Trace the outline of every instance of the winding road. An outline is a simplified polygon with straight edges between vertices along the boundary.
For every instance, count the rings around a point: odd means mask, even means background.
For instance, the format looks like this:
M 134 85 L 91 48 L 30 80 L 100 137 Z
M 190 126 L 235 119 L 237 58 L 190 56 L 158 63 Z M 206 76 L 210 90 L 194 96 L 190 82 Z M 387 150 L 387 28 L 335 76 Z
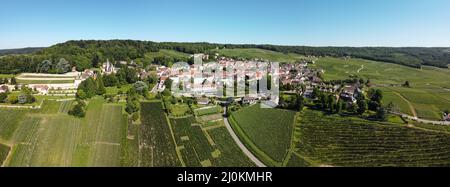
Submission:
M 357 70 L 357 73 L 361 73 L 359 72 L 364 69 L 364 65 L 361 65 L 361 68 Z
M 429 120 L 423 119 L 416 117 L 401 113 L 397 112 L 389 112 L 396 115 L 399 115 L 405 118 L 415 121 L 428 124 L 441 125 L 450 125 L 450 121 L 441 121 Z
M 268 167 L 263 163 L 246 148 L 244 144 L 243 144 L 235 133 L 228 121 L 228 118 L 226 117 L 226 108 L 224 107 L 224 120 L 223 118 L 226 127 L 233 139 L 246 156 L 251 160 L 259 167 Z

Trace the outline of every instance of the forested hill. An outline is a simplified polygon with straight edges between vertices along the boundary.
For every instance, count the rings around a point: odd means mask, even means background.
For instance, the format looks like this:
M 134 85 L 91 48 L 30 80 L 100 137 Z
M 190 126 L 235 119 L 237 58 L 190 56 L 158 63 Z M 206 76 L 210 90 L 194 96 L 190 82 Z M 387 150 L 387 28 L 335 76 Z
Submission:
M 450 64 L 450 48 L 435 48 L 413 47 L 404 47 L 400 48 L 386 47 L 318 47 L 296 46 L 281 46 L 261 45 L 257 45 L 254 47 L 258 48 L 287 53 L 287 52 L 296 53 L 304 55 L 325 56 L 330 56 L 339 57 L 348 56 L 370 60 L 394 63 L 418 68 L 422 65 L 427 65 L 445 68 Z
M 187 60 L 181 55 L 176 55 L 172 56 L 162 55 L 156 60 L 148 55 L 150 53 L 156 53 L 162 49 L 191 54 L 198 53 L 213 53 L 213 49 L 232 48 L 256 48 L 274 51 L 284 53 L 295 53 L 303 55 L 326 56 L 342 57 L 348 56 L 372 60 L 381 61 L 405 65 L 413 67 L 419 67 L 422 65 L 429 65 L 439 67 L 446 67 L 450 62 L 450 48 L 417 48 L 419 47 L 407 48 L 373 47 L 318 47 L 296 46 L 258 45 L 215 44 L 211 43 L 186 43 L 164 42 L 160 43 L 148 41 L 122 40 L 84 40 L 82 41 L 70 41 L 37 51 L 31 54 L 15 55 L 8 55 L 0 57 L 0 73 L 8 73 L 35 72 L 38 64 L 45 60 L 50 60 L 55 67 L 59 59 L 63 58 L 80 70 L 96 66 L 108 59 L 111 61 L 118 61 L 122 60 L 127 61 L 133 60 L 139 64 L 144 65 L 151 63 L 162 63 L 170 61 Z
M 11 49 L 0 49 L 0 56 L 6 55 L 21 54 L 28 54 L 38 51 L 45 48 L 40 47 L 30 47 L 28 48 Z

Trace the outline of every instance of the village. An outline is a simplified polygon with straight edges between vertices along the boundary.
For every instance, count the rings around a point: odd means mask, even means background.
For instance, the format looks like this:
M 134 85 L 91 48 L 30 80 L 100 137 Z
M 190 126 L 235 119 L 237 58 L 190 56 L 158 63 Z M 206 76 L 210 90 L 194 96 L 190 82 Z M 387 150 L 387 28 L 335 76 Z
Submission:
M 271 62 L 262 61 L 257 59 L 253 60 L 237 60 L 230 58 L 222 57 L 218 57 L 218 63 L 205 63 L 201 65 L 192 64 L 187 67 L 174 67 L 156 66 L 156 73 L 159 79 L 156 85 L 151 91 L 154 92 L 163 92 L 166 88 L 166 81 L 170 80 L 174 88 L 182 88 L 171 92 L 178 91 L 178 94 L 186 97 L 224 97 L 222 89 L 225 87 L 232 88 L 237 81 L 236 85 L 240 90 L 245 90 L 245 84 L 250 85 L 256 85 L 258 81 L 271 76 L 273 86 L 278 79 L 279 86 L 282 93 L 297 93 L 311 99 L 314 87 L 322 91 L 336 94 L 337 99 L 341 98 L 349 102 L 356 103 L 355 98 L 361 91 L 358 83 L 344 85 L 343 89 L 338 85 L 333 86 L 324 83 L 320 75 L 324 71 L 310 68 L 307 66 L 315 61 L 302 61 L 299 63 L 282 63 L 275 71 L 271 71 Z M 30 88 L 38 95 L 67 96 L 75 96 L 77 89 L 81 82 L 90 77 L 96 78 L 96 72 L 91 69 L 87 69 L 82 72 L 77 72 L 74 67 L 71 72 L 60 74 L 23 73 L 8 81 L 9 84 L 4 84 L 0 85 L 0 93 L 4 93 L 9 91 L 20 90 L 22 86 Z M 260 89 L 243 92 L 241 91 L 235 94 L 235 101 L 240 101 L 243 103 L 254 103 L 260 100 L 266 100 L 271 98 L 271 91 Z M 99 72 L 104 75 L 114 74 L 120 69 L 114 66 L 109 60 L 102 64 Z M 138 69 L 137 76 L 142 79 L 149 75 L 145 69 Z M 118 64 L 127 65 L 127 62 L 121 61 Z M 135 66 L 127 66 L 131 69 Z M 343 90 L 339 94 L 336 92 Z
M 183 66 L 176 66 L 168 67 L 160 65 L 152 65 L 158 79 L 154 87 L 148 90 L 153 93 L 160 93 L 167 89 L 171 91 L 174 96 L 181 97 L 195 97 L 199 103 L 208 104 L 214 99 L 221 98 L 228 98 L 228 101 L 238 102 L 242 104 L 254 104 L 260 101 L 270 101 L 278 105 L 280 101 L 280 96 L 284 94 L 297 94 L 313 100 L 316 96 L 314 92 L 318 91 L 333 95 L 336 101 L 342 101 L 346 106 L 356 105 L 358 95 L 363 94 L 365 83 L 357 80 L 352 81 L 330 82 L 323 81 L 323 70 L 309 67 L 316 62 L 304 60 L 294 63 L 287 63 L 277 64 L 259 59 L 247 60 L 216 56 L 217 63 L 187 64 Z M 31 89 L 34 95 L 75 97 L 79 86 L 82 82 L 91 77 L 95 79 L 97 73 L 108 75 L 117 73 L 120 68 L 115 66 L 125 66 L 136 69 L 136 76 L 141 80 L 147 78 L 151 72 L 143 68 L 136 68 L 133 61 L 129 62 L 121 61 L 113 63 L 108 60 L 98 69 L 87 69 L 81 72 L 73 68 L 71 72 L 62 74 L 24 73 L 9 79 L 4 79 L 0 87 L 0 94 L 20 90 L 24 87 Z M 443 113 L 443 121 L 450 121 L 450 114 Z M 271 85 L 264 85 L 259 81 L 270 79 Z M 276 86 L 280 90 L 274 93 L 274 89 L 267 89 L 272 86 Z M 201 59 L 208 59 L 208 55 L 198 54 Z M 166 81 L 170 81 L 171 88 L 166 88 Z M 236 86 L 238 91 L 233 91 Z

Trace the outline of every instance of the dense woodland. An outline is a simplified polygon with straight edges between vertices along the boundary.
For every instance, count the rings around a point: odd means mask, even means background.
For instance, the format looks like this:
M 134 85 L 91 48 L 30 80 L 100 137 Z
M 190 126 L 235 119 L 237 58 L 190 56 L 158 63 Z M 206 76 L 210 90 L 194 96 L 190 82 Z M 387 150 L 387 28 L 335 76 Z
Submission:
M 212 49 L 233 48 L 256 48 L 275 51 L 283 53 L 295 53 L 303 55 L 343 57 L 348 57 L 346 56 L 393 63 L 414 67 L 419 67 L 422 65 L 428 65 L 446 68 L 450 62 L 450 48 L 420 48 L 416 47 L 404 48 L 374 47 L 318 47 L 296 46 L 254 45 L 219 44 L 205 43 L 186 43 L 164 42 L 160 43 L 148 41 L 122 40 L 110 40 L 106 41 L 86 40 L 80 41 L 70 41 L 42 49 L 33 48 L 29 49 L 10 51 L 0 50 L 0 55 L 7 54 L 0 57 L 0 73 L 5 74 L 12 74 L 24 72 L 41 72 L 40 65 L 44 60 L 48 60 L 47 64 L 48 68 L 48 73 L 63 73 L 64 71 L 57 69 L 61 64 L 58 65 L 62 57 L 79 70 L 83 70 L 87 68 L 97 67 L 108 59 L 113 62 L 118 61 L 135 61 L 138 66 L 145 66 L 151 63 L 162 64 L 166 64 L 170 62 L 190 59 L 178 59 L 169 57 L 159 58 L 149 58 L 145 53 L 152 52 L 157 52 L 162 49 L 167 49 L 190 54 L 199 53 L 212 53 Z M 30 54 L 20 54 L 28 52 Z

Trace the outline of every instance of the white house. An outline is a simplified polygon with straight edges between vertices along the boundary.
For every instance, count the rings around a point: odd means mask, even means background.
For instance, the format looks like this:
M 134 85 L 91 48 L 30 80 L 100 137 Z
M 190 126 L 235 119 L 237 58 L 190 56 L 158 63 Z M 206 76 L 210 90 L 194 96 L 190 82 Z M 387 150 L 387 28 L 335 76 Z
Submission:
M 203 105 L 208 105 L 210 101 L 208 98 L 199 98 L 197 101 L 198 104 Z
M 34 89 L 39 92 L 39 93 L 43 95 L 47 95 L 49 91 L 49 89 L 50 89 L 48 85 L 34 85 Z
M 4 85 L 1 85 L 0 88 L 0 93 L 3 93 L 8 92 L 9 88 L 8 90 L 8 86 Z

